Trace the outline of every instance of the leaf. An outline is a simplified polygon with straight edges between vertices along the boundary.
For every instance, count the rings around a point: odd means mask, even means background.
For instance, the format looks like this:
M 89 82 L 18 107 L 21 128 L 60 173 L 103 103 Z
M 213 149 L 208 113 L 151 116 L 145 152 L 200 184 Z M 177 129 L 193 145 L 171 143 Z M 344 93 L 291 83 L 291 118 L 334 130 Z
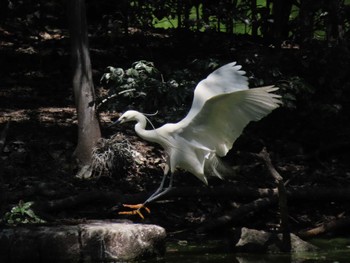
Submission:
M 17 206 L 16 206 L 12 208 L 11 211 L 12 214 L 21 213 L 22 209 L 21 211 L 21 207 Z
M 25 202 L 27 203 L 23 203 L 22 208 L 25 210 L 30 208 L 33 204 L 33 202 Z
M 119 68 L 114 69 L 111 73 L 110 78 L 110 79 L 116 82 L 117 83 L 121 83 L 123 82 L 123 78 L 125 73 L 123 69 Z
M 139 73 L 136 69 L 132 68 L 129 68 L 128 70 L 127 68 L 126 75 L 134 78 L 138 78 L 139 77 Z
M 108 71 L 112 72 L 116 70 L 116 68 L 112 66 L 108 66 L 107 69 Z
M 37 217 L 34 212 L 33 210 L 29 209 L 25 211 L 25 214 L 34 219 L 38 218 Z
M 106 73 L 102 76 L 101 81 L 106 80 L 108 81 L 110 79 L 111 73 Z

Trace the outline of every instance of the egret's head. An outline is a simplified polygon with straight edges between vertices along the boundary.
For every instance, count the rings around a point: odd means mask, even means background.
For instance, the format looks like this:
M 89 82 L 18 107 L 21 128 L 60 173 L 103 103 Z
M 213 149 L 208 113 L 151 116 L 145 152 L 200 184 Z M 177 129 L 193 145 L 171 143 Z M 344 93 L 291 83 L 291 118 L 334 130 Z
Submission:
M 121 124 L 127 122 L 133 121 L 137 121 L 137 116 L 141 115 L 140 114 L 139 112 L 133 110 L 129 110 L 122 114 L 116 122 L 117 123 Z

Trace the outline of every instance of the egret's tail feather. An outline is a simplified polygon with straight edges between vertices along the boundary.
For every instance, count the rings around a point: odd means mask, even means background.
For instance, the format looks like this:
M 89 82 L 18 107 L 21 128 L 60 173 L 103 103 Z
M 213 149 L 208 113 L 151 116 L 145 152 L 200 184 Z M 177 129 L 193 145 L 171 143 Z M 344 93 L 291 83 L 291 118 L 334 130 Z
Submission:
M 233 168 L 231 167 L 226 163 L 219 157 L 215 155 L 214 154 L 211 158 L 206 161 L 205 166 L 205 174 L 208 176 L 213 176 L 221 178 L 219 179 L 223 179 L 226 177 L 231 177 L 236 175 L 236 174 Z

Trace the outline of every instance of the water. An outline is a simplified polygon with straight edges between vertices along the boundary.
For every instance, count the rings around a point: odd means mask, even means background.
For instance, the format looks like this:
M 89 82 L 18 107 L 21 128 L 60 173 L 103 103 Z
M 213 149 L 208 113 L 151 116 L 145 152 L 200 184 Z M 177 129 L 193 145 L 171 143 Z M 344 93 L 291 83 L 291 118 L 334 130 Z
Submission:
M 164 258 L 153 262 L 180 263 L 251 263 L 317 263 L 350 263 L 350 238 L 338 238 L 336 239 L 319 239 L 311 240 L 311 243 L 321 248 L 319 252 L 301 253 L 292 253 L 266 254 L 230 253 L 226 242 L 220 241 L 210 241 L 198 243 L 183 241 L 173 241 L 168 244 L 166 254 Z

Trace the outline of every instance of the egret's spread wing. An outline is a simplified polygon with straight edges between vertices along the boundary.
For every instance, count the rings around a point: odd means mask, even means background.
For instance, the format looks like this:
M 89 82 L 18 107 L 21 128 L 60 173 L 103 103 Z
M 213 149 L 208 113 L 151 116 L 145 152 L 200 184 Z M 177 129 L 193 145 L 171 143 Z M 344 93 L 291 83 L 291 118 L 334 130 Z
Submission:
M 213 72 L 205 79 L 199 82 L 194 91 L 194 96 L 191 108 L 187 116 L 183 119 L 181 123 L 184 124 L 192 119 L 202 108 L 206 101 L 218 95 L 231 93 L 240 90 L 244 90 L 248 89 L 248 80 L 246 76 L 244 76 L 245 72 L 240 70 L 242 66 L 236 65 L 236 61 L 223 66 L 219 68 Z
M 279 106 L 279 95 L 271 93 L 279 88 L 271 86 L 264 87 L 245 90 L 240 90 L 229 93 L 213 96 L 204 102 L 204 104 L 195 115 L 184 123 L 181 130 L 178 130 L 178 135 L 195 145 L 201 148 L 207 148 L 214 152 L 219 156 L 225 156 L 232 147 L 233 143 L 241 134 L 245 126 L 251 121 L 257 121 L 270 113 L 271 111 Z

